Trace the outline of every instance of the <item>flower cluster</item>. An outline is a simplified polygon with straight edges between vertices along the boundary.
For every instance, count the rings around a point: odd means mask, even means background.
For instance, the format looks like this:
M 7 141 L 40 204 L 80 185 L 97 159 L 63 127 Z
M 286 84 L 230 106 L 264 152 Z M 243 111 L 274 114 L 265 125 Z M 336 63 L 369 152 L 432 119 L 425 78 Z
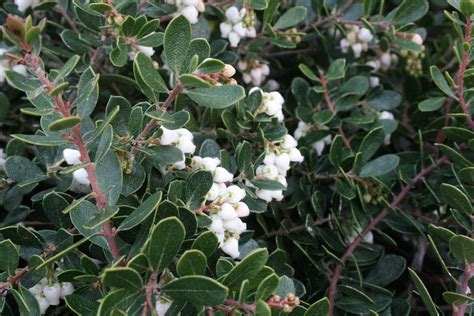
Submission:
M 37 284 L 27 290 L 32 293 L 38 302 L 40 309 L 40 314 L 45 314 L 47 309 L 52 305 L 54 306 L 59 305 L 60 299 L 64 299 L 68 295 L 72 294 L 74 291 L 74 286 L 69 282 L 53 282 L 46 278 L 42 278 Z
M 315 126 L 311 124 L 308 124 L 302 121 L 300 121 L 297 128 L 294 133 L 294 137 L 297 141 L 298 140 L 303 137 L 309 132 L 314 129 L 323 130 L 329 130 L 328 126 L 322 125 L 317 125 Z M 317 152 L 318 156 L 321 156 L 322 153 L 325 147 L 325 146 L 330 144 L 332 140 L 332 136 L 331 135 L 327 135 L 322 139 L 313 143 L 312 145 L 313 149 Z
M 270 69 L 268 65 L 261 63 L 257 60 L 250 59 L 248 60 L 242 60 L 238 62 L 238 69 L 243 73 L 242 78 L 245 83 L 248 84 L 252 83 L 255 86 L 259 86 L 265 81 L 267 77 L 270 73 Z
M 196 24 L 198 21 L 199 12 L 205 12 L 205 3 L 201 0 L 166 0 L 166 3 L 174 5 L 177 7 L 177 11 L 174 15 L 182 14 L 191 24 Z
M 356 58 L 360 57 L 362 52 L 368 51 L 368 43 L 373 40 L 374 37 L 369 29 L 355 25 L 346 26 L 347 32 L 346 37 L 340 40 L 340 45 L 342 53 L 348 53 L 350 46 Z
M 420 46 L 420 50 L 419 51 L 403 49 L 400 52 L 401 55 L 406 58 L 406 62 L 405 69 L 408 73 L 415 77 L 422 75 L 422 61 L 425 56 L 425 47 L 423 44 L 423 38 L 419 34 L 415 33 L 411 38 L 412 42 Z
M 283 105 L 285 101 L 281 94 L 277 91 L 269 92 L 263 92 L 260 88 L 254 87 L 249 92 L 249 94 L 259 91 L 262 93 L 262 101 L 261 105 L 257 109 L 255 114 L 264 113 L 271 117 L 275 117 L 280 122 L 282 122 L 284 118 L 283 109 Z
M 220 26 L 221 36 L 224 38 L 228 38 L 231 47 L 237 47 L 239 43 L 242 38 L 256 38 L 256 28 L 255 30 L 256 21 L 255 14 L 251 11 L 247 11 L 247 9 L 243 8 L 239 10 L 236 6 L 232 6 L 227 9 L 225 13 L 226 21 L 221 23 Z
M 72 183 L 69 189 L 74 192 L 79 193 L 88 193 L 90 190 L 90 183 L 87 172 L 85 168 L 79 168 L 81 169 L 74 170 Z M 82 163 L 80 159 L 81 155 L 78 150 L 70 149 L 63 149 L 63 157 L 67 164 L 72 165 L 78 165 Z
M 263 161 L 263 164 L 257 167 L 256 172 L 256 179 L 271 180 L 277 181 L 286 188 L 287 186 L 286 176 L 287 172 L 290 168 L 290 162 L 301 162 L 305 159 L 297 148 L 297 141 L 290 135 L 288 134 L 280 139 L 269 143 L 266 149 L 266 154 Z M 271 202 L 273 200 L 280 201 L 284 198 L 282 190 L 269 190 L 256 188 L 255 194 L 261 199 L 267 202 Z M 247 182 L 247 186 L 254 187 L 251 183 Z
M 398 60 L 398 56 L 395 54 L 391 54 L 389 50 L 380 54 L 377 59 L 373 59 L 367 62 L 366 65 L 370 66 L 374 69 L 373 70 L 372 72 L 376 72 L 380 70 L 385 71 L 389 70 L 393 65 L 397 64 Z M 371 76 L 370 79 L 370 83 L 371 87 L 374 87 L 380 84 L 380 79 L 376 76 Z
M 14 64 L 11 60 L 7 58 L 6 54 L 8 49 L 0 48 L 0 83 L 3 83 L 5 80 L 6 71 L 12 70 L 18 73 L 26 76 L 27 72 L 26 67 L 23 65 L 18 64 Z
M 249 207 L 242 201 L 246 195 L 245 190 L 236 185 L 225 185 L 233 181 L 233 174 L 220 166 L 221 162 L 218 158 L 194 156 L 190 167 L 194 170 L 205 170 L 212 173 L 214 183 L 205 198 L 209 204 L 201 208 L 208 213 L 212 221 L 209 229 L 216 234 L 222 250 L 233 258 L 239 257 L 238 241 L 240 234 L 246 230 L 247 226 L 240 218 L 248 216 L 250 212 Z
M 193 134 L 188 130 L 184 128 L 180 128 L 175 130 L 168 129 L 163 126 L 160 127 L 162 134 L 159 139 L 161 145 L 169 145 L 174 146 L 181 150 L 185 154 L 192 154 L 196 151 L 196 147 L 193 141 Z M 181 170 L 186 167 L 184 158 L 183 160 L 174 164 L 175 168 Z
M 40 0 L 14 0 L 14 2 L 18 8 L 19 11 L 21 12 L 25 12 L 28 8 L 37 6 L 40 2 Z

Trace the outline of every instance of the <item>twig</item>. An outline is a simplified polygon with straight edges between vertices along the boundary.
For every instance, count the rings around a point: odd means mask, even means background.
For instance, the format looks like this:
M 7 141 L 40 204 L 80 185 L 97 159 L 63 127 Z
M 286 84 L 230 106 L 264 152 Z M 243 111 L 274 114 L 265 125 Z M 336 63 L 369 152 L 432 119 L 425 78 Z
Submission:
M 57 5 L 56 7 L 58 12 L 60 13 L 72 29 L 75 33 L 79 33 L 79 31 L 73 19 L 69 16 L 65 10 L 61 5 Z
M 328 316 L 333 316 L 336 291 L 337 285 L 341 277 L 343 266 L 345 263 L 352 255 L 355 250 L 362 241 L 365 235 L 373 229 L 389 214 L 388 209 L 384 209 L 381 213 L 379 213 L 355 239 L 348 247 L 340 259 L 340 263 L 336 267 L 332 276 L 328 292 L 328 297 L 330 305 L 329 309 Z M 404 186 L 397 196 L 392 201 L 390 205 L 391 208 L 397 208 L 410 191 L 412 187 L 420 181 L 426 176 L 435 170 L 437 166 L 448 161 L 448 156 L 443 156 L 435 162 L 436 163 L 424 168 L 412 179 L 412 183 Z
M 464 74 L 469 63 L 469 51 L 464 51 L 457 75 L 456 80 L 458 91 L 458 101 L 460 106 L 467 118 L 467 122 L 470 129 L 474 130 L 474 121 L 473 121 L 464 97 L 463 84 L 464 86 Z M 472 23 L 469 15 L 466 20 L 465 32 L 464 41 L 466 43 L 470 43 L 471 33 L 471 25 Z
M 474 264 L 467 264 L 464 271 L 463 280 L 461 284 L 460 290 L 461 294 L 465 295 L 469 295 L 470 291 L 469 286 L 469 281 L 474 274 Z M 464 316 L 466 312 L 469 303 L 465 302 L 458 307 L 454 306 L 453 311 L 453 316 Z

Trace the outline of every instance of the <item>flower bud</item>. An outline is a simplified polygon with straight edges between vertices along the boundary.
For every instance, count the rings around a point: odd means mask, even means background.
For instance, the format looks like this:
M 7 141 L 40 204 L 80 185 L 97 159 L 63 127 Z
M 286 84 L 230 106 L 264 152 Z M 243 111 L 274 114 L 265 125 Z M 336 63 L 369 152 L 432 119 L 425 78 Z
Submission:
M 219 183 L 230 182 L 233 180 L 233 174 L 227 171 L 225 168 L 221 167 L 217 167 L 214 172 L 214 181 Z
M 63 156 L 67 164 L 72 165 L 76 165 L 81 163 L 80 157 L 82 156 L 78 150 L 70 149 L 64 149 L 63 152 Z
M 85 185 L 90 185 L 90 182 L 88 178 L 88 174 L 86 170 L 87 169 L 82 168 L 81 169 L 75 170 L 73 173 L 74 180 L 80 184 Z
M 44 286 L 43 291 L 44 297 L 48 300 L 51 305 L 59 305 L 59 299 L 61 295 L 61 289 L 59 284 L 57 283 L 53 283 L 55 284 Z
M 235 75 L 236 71 L 234 67 L 232 65 L 226 64 L 224 67 L 223 74 L 225 77 L 229 77 L 229 78 Z
M 418 45 L 422 45 L 423 44 L 423 40 L 421 36 L 419 34 L 415 33 L 414 35 L 413 33 L 412 40 L 411 38 L 412 42 L 413 42 Z
M 221 208 L 218 214 L 219 217 L 224 221 L 228 221 L 237 218 L 237 214 L 234 208 L 231 204 L 227 203 L 223 203 L 225 204 L 222 204 Z
M 236 258 L 240 256 L 238 241 L 236 238 L 232 237 L 231 237 L 227 239 L 222 247 L 223 252 L 224 252 L 229 255 L 233 258 Z

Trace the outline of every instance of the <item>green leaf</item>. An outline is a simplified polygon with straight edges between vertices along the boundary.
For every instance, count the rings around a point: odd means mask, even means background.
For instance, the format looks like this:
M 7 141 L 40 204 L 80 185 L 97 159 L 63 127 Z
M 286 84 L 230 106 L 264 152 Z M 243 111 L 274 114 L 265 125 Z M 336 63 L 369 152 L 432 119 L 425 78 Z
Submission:
M 431 66 L 430 69 L 431 76 L 433 80 L 437 86 L 442 92 L 456 100 L 458 99 L 451 89 L 446 80 L 437 66 Z
M 78 315 L 88 316 L 92 316 L 97 315 L 97 310 L 100 304 L 83 296 L 78 294 L 70 294 L 65 297 L 65 301 L 69 309 L 70 309 Z
M 428 313 L 432 316 L 438 316 L 439 314 L 433 301 L 426 287 L 421 280 L 414 270 L 408 268 L 408 270 L 413 281 L 427 309 Z
M 392 255 L 385 255 L 369 273 L 365 279 L 366 282 L 372 284 L 384 287 L 396 280 L 402 275 L 406 268 L 406 259 L 400 256 Z
M 460 0 L 460 11 L 466 16 L 471 16 L 473 13 L 474 15 L 474 5 L 473 1 L 469 0 Z
M 177 271 L 180 276 L 193 275 L 204 275 L 206 271 L 207 265 L 207 258 L 202 252 L 198 250 L 192 249 L 187 251 L 183 253 L 178 262 L 176 267 Z
M 191 40 L 191 26 L 187 19 L 183 16 L 179 15 L 172 20 L 168 25 L 165 31 L 164 38 L 164 52 L 167 62 L 174 73 L 179 74 L 186 59 L 190 44 Z
M 44 180 L 48 178 L 42 170 L 34 163 L 28 159 L 24 157 L 20 156 L 11 156 L 6 159 L 4 166 L 4 170 L 8 177 L 16 181 L 17 183 L 22 184 L 22 183 L 29 184 L 39 182 Z
M 142 81 L 152 90 L 157 94 L 162 93 L 168 93 L 168 89 L 164 81 L 159 73 L 154 67 L 153 63 L 150 57 L 139 51 L 136 56 L 134 62 L 134 71 L 135 77 L 140 76 Z M 138 84 L 140 84 L 137 79 Z
M 106 206 L 105 209 L 98 213 L 83 225 L 85 229 L 94 229 L 100 226 L 106 222 L 107 221 L 112 219 L 119 211 L 119 207 L 115 206 Z
M 400 160 L 398 156 L 391 154 L 387 154 L 389 155 L 384 155 L 377 158 L 369 162 L 362 167 L 359 176 L 363 178 L 374 177 L 381 176 L 390 172 L 397 168 Z
M 99 86 L 98 84 L 99 76 L 94 73 L 93 69 L 90 66 L 81 76 L 79 82 L 77 92 L 77 96 L 73 104 L 77 109 L 77 113 L 81 118 L 87 117 L 93 112 L 96 105 L 97 99 L 98 101 Z
M 186 181 L 186 185 L 185 192 L 186 200 L 188 203 L 192 201 L 198 200 L 204 197 L 209 191 L 212 186 L 213 182 L 213 177 L 211 173 L 207 171 L 202 170 L 198 170 L 190 175 Z
M 329 67 L 328 71 L 326 75 L 326 80 L 330 81 L 343 78 L 345 76 L 345 72 L 346 60 L 344 59 L 336 59 Z
M 296 25 L 305 19 L 307 13 L 307 9 L 305 7 L 301 6 L 293 6 L 288 10 L 281 16 L 280 17 L 275 24 L 274 27 L 278 29 L 284 29 L 292 27 Z
M 309 67 L 304 64 L 299 64 L 298 68 L 300 69 L 303 74 L 311 80 L 316 81 L 320 80 L 319 79 L 318 77 Z
M 263 268 L 265 264 L 268 259 L 268 250 L 264 248 L 260 248 L 255 250 L 250 253 L 241 261 L 226 275 L 222 281 L 222 283 L 230 288 L 236 288 L 240 287 L 240 283 L 245 279 L 249 279 L 257 275 Z
M 325 297 L 324 297 L 311 305 L 307 310 L 304 315 L 304 316 L 321 315 L 327 315 L 329 310 L 329 300 Z
M 208 58 L 203 61 L 200 65 L 198 65 L 196 70 L 200 72 L 201 73 L 207 74 L 214 73 L 219 73 L 223 71 L 225 66 L 225 64 L 221 61 L 217 59 Z
M 54 135 L 42 136 L 44 135 L 32 135 L 16 134 L 12 134 L 11 136 L 25 143 L 39 146 L 52 147 L 64 145 L 68 143 L 68 140 L 62 137 Z
M 198 236 L 194 241 L 191 248 L 199 250 L 206 255 L 207 258 L 210 258 L 211 256 L 216 250 L 218 246 L 218 240 L 216 236 L 213 232 L 209 231 L 206 231 Z
M 90 241 L 108 250 L 108 245 L 104 237 L 94 235 L 100 233 L 102 229 L 101 227 L 97 227 L 93 229 L 89 229 L 84 227 L 85 224 L 98 213 L 97 207 L 87 200 L 83 200 L 69 212 L 71 220 L 75 228 L 78 230 L 80 234 L 86 237 L 92 237 Z
M 71 252 L 77 248 L 90 239 L 89 236 L 88 238 L 84 238 L 75 243 L 61 251 L 50 257 L 42 263 L 34 268 L 36 269 L 34 270 L 39 270 L 59 260 L 67 254 Z
M 258 316 L 271 316 L 272 314 L 270 306 L 264 301 L 262 300 L 258 300 L 260 301 L 257 301 L 255 309 L 255 315 Z
M 466 303 L 470 304 L 470 303 L 474 302 L 474 298 L 467 295 L 459 294 L 461 293 L 451 292 L 448 291 L 443 293 L 443 298 L 447 303 L 452 304 L 458 306 Z
M 449 242 L 449 247 L 454 256 L 460 260 L 467 264 L 474 263 L 474 239 L 462 235 L 458 235 L 451 238 Z
M 0 271 L 4 271 L 7 272 L 7 275 L 13 275 L 19 263 L 19 254 L 17 249 L 15 245 L 11 242 L 12 241 L 8 239 L 0 242 L 0 253 L 2 254 L 0 258 Z
M 66 77 L 73 71 L 80 59 L 80 56 L 76 55 L 73 55 L 63 66 L 59 71 L 55 77 L 53 82 L 57 83 L 64 79 Z
M 122 187 L 122 168 L 117 154 L 110 150 L 96 165 L 96 175 L 101 192 L 107 197 L 107 205 L 111 206 L 115 205 L 118 200 L 119 199 Z
M 430 112 L 435 111 L 441 108 L 446 101 L 446 97 L 436 97 L 434 98 L 430 98 L 423 101 L 418 104 L 418 109 L 423 112 Z
M 9 84 L 16 89 L 17 89 L 24 92 L 33 92 L 37 90 L 43 86 L 41 82 L 38 79 L 28 78 L 25 76 L 14 71 L 6 71 L 5 76 Z
M 70 117 L 65 117 L 57 120 L 51 123 L 47 128 L 51 131 L 58 131 L 70 128 L 80 123 L 81 121 L 81 117 L 77 116 L 68 116 Z
M 472 215 L 473 211 L 472 205 L 468 196 L 461 191 L 461 190 L 454 186 L 446 183 L 442 183 L 440 187 L 442 193 L 445 198 L 450 206 L 454 208 L 467 214 L 468 215 Z
M 109 287 L 120 288 L 132 290 L 139 290 L 143 287 L 143 283 L 141 278 L 137 271 L 131 268 L 127 267 L 116 267 L 112 268 L 106 269 L 102 277 L 102 284 Z
M 361 154 L 360 159 L 360 164 L 365 164 L 377 151 L 383 143 L 385 138 L 385 133 L 382 127 L 377 127 L 369 132 L 364 138 L 358 150 Z
M 132 213 L 128 215 L 118 228 L 118 231 L 123 231 L 131 229 L 136 226 L 145 221 L 149 217 L 152 212 L 156 210 L 161 200 L 163 192 L 159 191 L 150 196 L 135 209 Z
M 40 316 L 40 311 L 38 302 L 34 296 L 27 289 L 20 285 L 19 292 L 15 289 L 10 289 L 17 303 L 20 314 L 20 316 Z
M 249 4 L 252 9 L 255 10 L 263 10 L 267 8 L 269 0 L 249 0 Z
M 259 285 L 256 292 L 255 297 L 256 300 L 261 300 L 259 299 L 265 300 L 267 299 L 273 294 L 279 283 L 279 278 L 277 274 L 273 273 L 265 278 Z
M 284 185 L 279 182 L 274 180 L 258 179 L 252 179 L 254 180 L 250 180 L 250 181 L 253 185 L 259 189 L 266 190 L 285 190 L 286 188 Z
M 128 312 L 132 305 L 139 297 L 143 297 L 143 293 L 131 292 L 126 289 L 117 289 L 105 295 L 105 296 L 101 301 L 96 315 L 101 316 L 108 316 L 129 315 Z
M 154 271 L 161 271 L 169 265 L 180 249 L 185 236 L 185 228 L 178 218 L 174 217 L 170 217 L 160 221 L 154 228 L 152 231 L 151 236 L 148 242 L 146 253 Z
M 174 280 L 166 284 L 163 288 L 165 294 L 176 300 L 190 302 L 188 303 L 199 305 L 218 305 L 222 304 L 227 296 L 228 288 L 216 281 L 206 276 L 186 276 Z
M 390 90 L 384 90 L 381 92 L 370 96 L 367 100 L 367 104 L 372 108 L 382 111 L 389 111 L 394 109 L 400 105 L 402 100 L 402 96 L 398 92 Z
M 404 0 L 400 6 L 396 10 L 393 20 L 399 25 L 405 24 L 417 21 L 421 18 L 427 13 L 429 7 L 427 0 Z
M 245 92 L 242 86 L 236 85 L 232 85 L 228 85 L 214 86 L 207 88 L 197 88 L 190 91 L 188 93 L 189 98 L 198 104 L 198 105 L 215 109 L 220 109 L 228 107 L 236 103 L 245 97 Z

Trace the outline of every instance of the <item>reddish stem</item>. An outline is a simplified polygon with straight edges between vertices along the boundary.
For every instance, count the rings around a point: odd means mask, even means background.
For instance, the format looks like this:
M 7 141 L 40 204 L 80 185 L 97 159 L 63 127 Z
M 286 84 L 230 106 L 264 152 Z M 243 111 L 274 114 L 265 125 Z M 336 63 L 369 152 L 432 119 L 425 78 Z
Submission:
M 388 209 L 384 209 L 381 213 L 379 213 L 357 237 L 353 241 L 346 250 L 340 260 L 340 262 L 336 267 L 332 276 L 328 292 L 328 297 L 330 305 L 329 309 L 328 316 L 332 316 L 334 311 L 334 305 L 336 293 L 336 289 L 342 273 L 344 263 L 350 258 L 357 247 L 363 240 L 364 236 L 372 230 L 376 226 L 389 214 Z M 426 176 L 435 170 L 437 166 L 448 161 L 448 156 L 443 156 L 435 162 L 436 163 L 424 168 L 412 179 L 412 183 L 404 186 L 397 196 L 392 201 L 390 205 L 391 208 L 396 208 L 407 195 L 410 191 L 412 187 L 420 181 Z
M 468 295 L 469 297 L 470 291 L 468 282 L 474 275 L 474 264 L 467 264 L 465 268 L 463 279 L 463 281 L 461 284 L 460 289 L 460 293 L 464 295 Z M 468 306 L 468 302 L 461 304 L 458 308 L 454 307 L 453 310 L 453 316 L 464 316 L 466 312 Z
M 456 80 L 458 91 L 458 101 L 460 106 L 467 118 L 467 122 L 470 129 L 474 130 L 474 123 L 470 114 L 468 106 L 464 98 L 463 86 L 464 74 L 469 63 L 469 51 L 464 51 L 457 75 Z M 464 43 L 470 43 L 471 33 L 471 19 L 469 15 L 466 20 Z

